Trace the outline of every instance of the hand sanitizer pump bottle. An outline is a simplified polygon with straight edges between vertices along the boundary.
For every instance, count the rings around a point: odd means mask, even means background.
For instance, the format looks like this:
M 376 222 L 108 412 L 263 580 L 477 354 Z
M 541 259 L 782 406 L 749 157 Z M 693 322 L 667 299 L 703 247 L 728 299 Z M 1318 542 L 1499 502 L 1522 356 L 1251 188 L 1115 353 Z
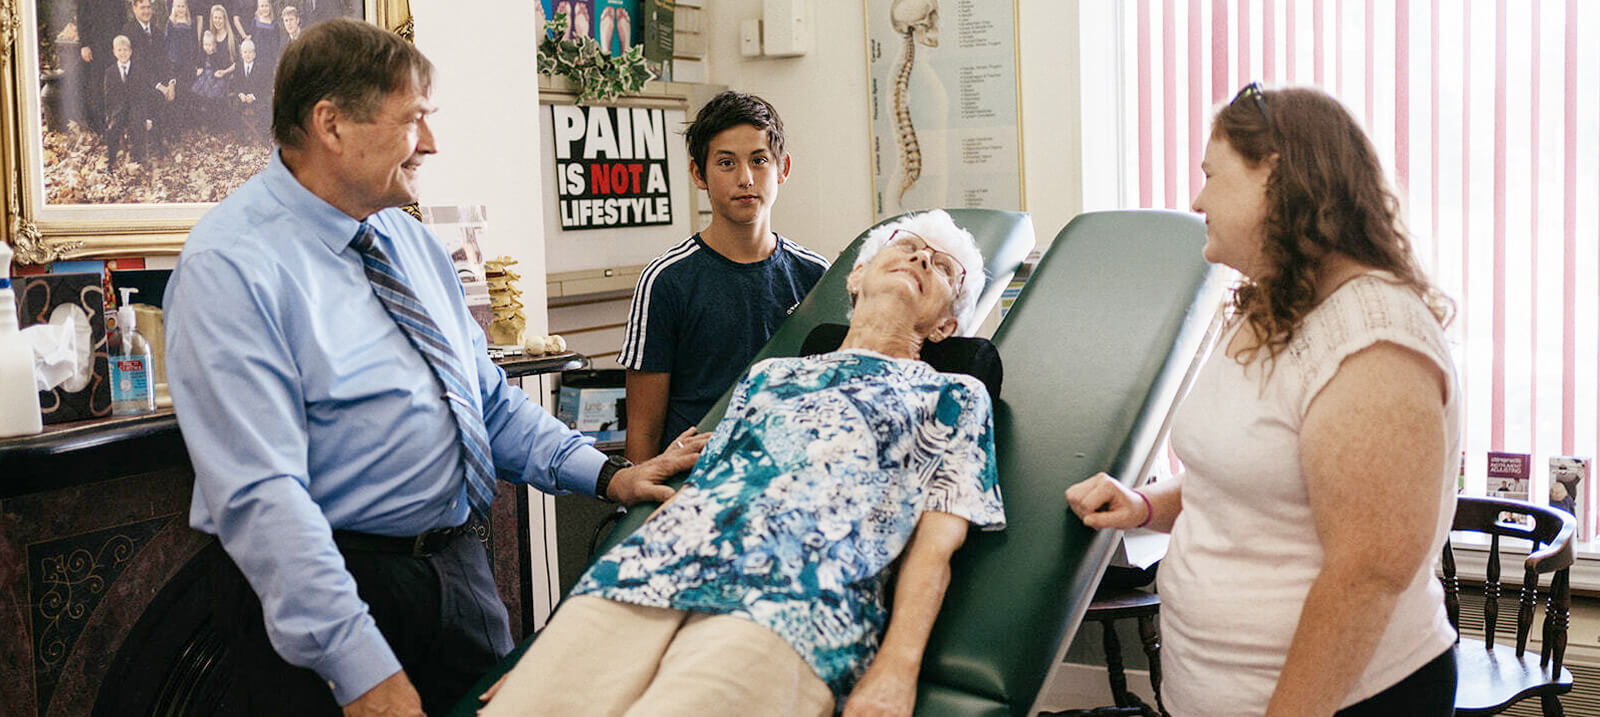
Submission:
M 131 304 L 131 294 L 138 291 L 133 288 L 121 288 L 122 301 L 117 314 L 117 332 L 108 340 L 112 379 L 112 415 L 131 415 L 155 411 L 155 405 L 152 382 L 153 369 L 151 348 L 144 336 L 137 331 L 135 314 Z
M 34 376 L 33 351 L 23 342 L 19 328 L 18 313 L 10 277 L 12 250 L 4 240 L 0 238 L 0 438 L 36 434 L 42 431 L 42 419 L 38 393 Z

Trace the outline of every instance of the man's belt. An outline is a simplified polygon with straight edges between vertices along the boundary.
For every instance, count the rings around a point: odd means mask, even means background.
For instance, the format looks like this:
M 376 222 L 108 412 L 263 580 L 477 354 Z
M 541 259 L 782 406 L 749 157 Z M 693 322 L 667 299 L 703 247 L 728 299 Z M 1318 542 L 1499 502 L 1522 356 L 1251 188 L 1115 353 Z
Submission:
M 443 551 L 456 538 L 474 533 L 473 523 L 470 521 L 459 526 L 430 530 L 416 536 L 386 536 L 350 531 L 337 530 L 333 532 L 335 543 L 343 550 L 405 554 L 414 557 L 424 557 Z

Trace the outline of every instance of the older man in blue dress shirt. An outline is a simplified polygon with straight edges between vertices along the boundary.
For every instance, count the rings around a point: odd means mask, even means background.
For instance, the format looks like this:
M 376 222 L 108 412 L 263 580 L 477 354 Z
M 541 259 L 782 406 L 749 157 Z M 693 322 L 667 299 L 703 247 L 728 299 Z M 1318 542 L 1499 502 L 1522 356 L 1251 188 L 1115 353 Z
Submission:
M 416 49 L 391 33 L 353 20 L 335 20 L 307 30 L 285 50 L 274 93 L 273 132 L 279 148 L 268 167 L 212 210 L 193 228 L 165 296 L 168 369 L 174 403 L 196 475 L 191 524 L 216 536 L 260 603 L 255 630 L 272 665 L 241 660 L 226 712 L 412 714 L 444 710 L 510 647 L 509 625 L 481 547 L 463 526 L 486 507 L 493 477 L 555 493 L 578 492 L 627 503 L 671 496 L 661 480 L 690 466 L 706 437 L 688 435 L 662 458 L 635 466 L 607 458 L 512 386 L 487 357 L 485 338 L 469 314 L 450 257 L 434 235 L 396 206 L 416 201 L 416 171 L 435 147 L 428 124 L 431 65 Z M 233 626 L 237 652 L 248 654 L 249 630 Z M 396 291 L 411 302 L 396 309 Z

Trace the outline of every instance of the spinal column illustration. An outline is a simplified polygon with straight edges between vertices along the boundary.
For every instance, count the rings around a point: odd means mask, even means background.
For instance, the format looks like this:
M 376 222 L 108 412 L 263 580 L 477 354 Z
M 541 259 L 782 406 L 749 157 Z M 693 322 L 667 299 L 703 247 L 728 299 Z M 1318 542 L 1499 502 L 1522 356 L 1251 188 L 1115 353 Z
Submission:
M 912 119 L 910 105 L 910 84 L 915 56 L 915 45 L 920 44 L 929 47 L 938 47 L 938 0 L 894 0 L 889 14 L 895 31 L 904 37 L 904 49 L 902 63 L 897 70 L 892 102 L 895 115 L 898 153 L 901 165 L 901 184 L 898 190 L 897 202 L 903 201 L 904 196 L 916 183 L 921 176 L 922 154 Z

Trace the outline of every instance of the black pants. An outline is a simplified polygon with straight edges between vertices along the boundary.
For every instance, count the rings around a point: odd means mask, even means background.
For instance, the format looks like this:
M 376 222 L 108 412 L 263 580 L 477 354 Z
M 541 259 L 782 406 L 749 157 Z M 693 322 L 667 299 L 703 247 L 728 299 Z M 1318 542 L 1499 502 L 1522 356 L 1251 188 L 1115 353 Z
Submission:
M 496 591 L 484 547 L 473 535 L 463 534 L 438 553 L 424 557 L 340 548 L 362 598 L 422 700 L 424 710 L 429 714 L 444 714 L 512 648 L 507 612 Z M 289 665 L 272 649 L 264 628 L 261 604 L 241 573 L 219 547 L 213 547 L 219 555 L 213 581 L 218 626 L 229 641 L 227 678 L 231 680 L 221 715 L 341 715 L 341 710 L 326 683 L 310 670 Z
M 1451 717 L 1454 712 L 1454 704 L 1457 682 L 1457 675 L 1453 648 L 1448 648 L 1440 655 L 1413 673 L 1379 694 L 1336 713 L 1334 717 L 1384 717 L 1395 715 L 1406 717 Z
M 107 145 L 107 170 L 112 169 L 116 161 L 119 148 L 126 139 L 129 156 L 129 161 L 137 163 L 144 162 L 148 143 L 148 133 L 145 127 L 143 113 L 131 108 L 125 115 L 114 118 L 109 122 L 104 138 Z

